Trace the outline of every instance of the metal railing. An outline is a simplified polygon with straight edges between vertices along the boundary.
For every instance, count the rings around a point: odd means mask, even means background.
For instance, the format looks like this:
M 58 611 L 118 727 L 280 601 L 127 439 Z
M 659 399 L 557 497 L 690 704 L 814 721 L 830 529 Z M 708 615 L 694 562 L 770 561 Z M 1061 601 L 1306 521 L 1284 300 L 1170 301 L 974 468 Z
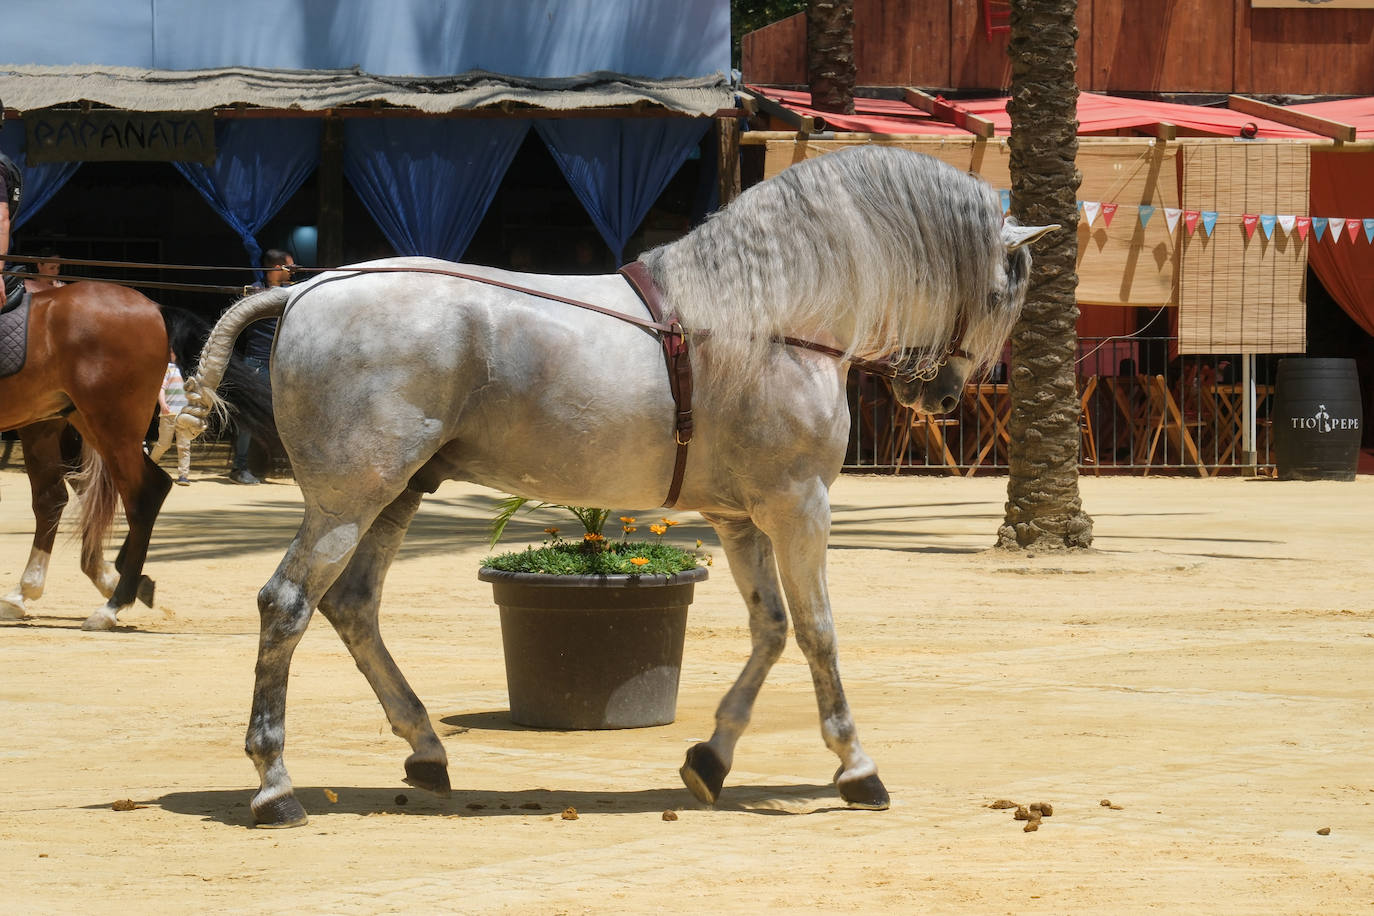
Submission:
M 1277 357 L 1256 357 L 1252 380 L 1256 398 L 1253 464 L 1245 450 L 1245 417 L 1240 355 L 1170 356 L 1176 352 L 1176 337 L 1079 339 L 1077 372 L 1080 407 L 1080 472 L 1085 473 L 1175 474 L 1272 473 L 1275 465 L 1270 422 Z M 885 380 L 856 371 L 850 373 L 851 434 L 844 470 L 855 472 L 913 472 L 959 474 L 1005 473 L 1009 464 L 1009 393 L 1003 364 L 988 381 L 969 385 L 957 410 L 944 417 L 918 415 L 896 403 Z

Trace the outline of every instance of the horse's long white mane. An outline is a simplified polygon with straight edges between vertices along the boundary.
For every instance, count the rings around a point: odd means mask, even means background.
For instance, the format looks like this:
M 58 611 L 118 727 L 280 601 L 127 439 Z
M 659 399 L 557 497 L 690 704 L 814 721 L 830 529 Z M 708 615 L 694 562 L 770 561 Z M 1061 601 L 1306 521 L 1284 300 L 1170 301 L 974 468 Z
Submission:
M 849 330 L 841 345 L 850 355 L 890 354 L 905 348 L 938 355 L 951 337 L 962 309 L 968 324 L 963 343 L 979 371 L 997 357 L 1018 314 L 1025 283 L 1026 260 L 1013 255 L 1017 274 L 1008 291 L 1002 268 L 1008 259 L 1001 236 L 1002 212 L 997 193 L 983 181 L 929 156 L 900 149 L 863 145 L 802 162 L 753 187 L 685 237 L 640 256 L 687 328 L 709 328 L 713 376 L 738 377 L 766 356 L 771 336 Z

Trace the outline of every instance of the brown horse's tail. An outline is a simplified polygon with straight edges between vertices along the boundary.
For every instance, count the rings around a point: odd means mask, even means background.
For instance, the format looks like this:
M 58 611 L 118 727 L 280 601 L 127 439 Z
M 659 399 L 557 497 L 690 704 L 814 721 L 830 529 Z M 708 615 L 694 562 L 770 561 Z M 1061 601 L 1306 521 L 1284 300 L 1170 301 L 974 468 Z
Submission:
M 222 420 L 227 415 L 227 407 L 217 393 L 232 354 L 234 342 L 245 328 L 254 321 L 281 317 L 290 295 L 290 288 L 274 287 L 250 295 L 238 301 L 219 318 L 204 345 L 196 371 L 186 381 L 187 405 L 178 416 L 177 425 L 197 435 L 204 432 L 211 412 Z
M 114 520 L 119 501 L 112 474 L 99 454 L 89 443 L 83 441 L 81 467 L 67 476 L 80 500 L 77 529 L 82 539 L 81 563 L 84 570 L 98 570 L 103 562 L 103 546 Z

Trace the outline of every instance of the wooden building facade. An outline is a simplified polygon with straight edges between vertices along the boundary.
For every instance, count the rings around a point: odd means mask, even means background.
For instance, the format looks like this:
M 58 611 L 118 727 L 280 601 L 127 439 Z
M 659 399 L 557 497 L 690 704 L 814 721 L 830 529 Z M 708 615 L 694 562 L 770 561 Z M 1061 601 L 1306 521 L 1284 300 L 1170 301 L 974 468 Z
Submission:
M 1103 93 L 1167 95 L 1188 93 L 1321 96 L 1374 94 L 1374 9 L 1311 5 L 1300 8 L 1261 8 L 1256 0 L 1079 0 L 1077 17 L 1080 33 L 1077 47 L 1080 89 Z M 1000 0 L 854 0 L 854 44 L 859 86 L 910 86 L 965 92 L 1008 89 L 1011 78 L 1004 27 L 1007 3 Z M 741 69 L 747 82 L 758 85 L 802 85 L 806 84 L 805 14 L 799 14 L 743 36 Z

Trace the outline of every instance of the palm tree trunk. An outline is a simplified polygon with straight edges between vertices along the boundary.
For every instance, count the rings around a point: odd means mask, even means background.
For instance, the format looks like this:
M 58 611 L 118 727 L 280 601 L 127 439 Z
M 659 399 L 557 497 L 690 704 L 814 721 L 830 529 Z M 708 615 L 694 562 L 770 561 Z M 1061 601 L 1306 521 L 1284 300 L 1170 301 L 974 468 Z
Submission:
M 853 50 L 853 0 L 809 0 L 807 11 L 807 35 L 808 79 L 813 107 L 826 111 L 845 114 L 854 114 L 853 96 L 856 80 L 856 68 Z
M 1012 61 L 1010 164 L 1012 187 L 1012 213 L 1025 225 L 1059 224 L 1064 228 L 1047 236 L 1034 250 L 1032 275 L 1024 314 L 1013 332 L 1010 383 L 1011 412 L 1009 430 L 1012 442 L 1006 514 L 998 536 L 999 547 L 1046 549 L 1086 547 L 1092 543 L 1092 518 L 1083 512 L 1078 487 L 1080 409 L 1075 379 L 1076 323 L 1077 190 L 1081 177 L 1074 166 L 1077 149 L 1076 0 L 1013 0 L 1009 51 Z

